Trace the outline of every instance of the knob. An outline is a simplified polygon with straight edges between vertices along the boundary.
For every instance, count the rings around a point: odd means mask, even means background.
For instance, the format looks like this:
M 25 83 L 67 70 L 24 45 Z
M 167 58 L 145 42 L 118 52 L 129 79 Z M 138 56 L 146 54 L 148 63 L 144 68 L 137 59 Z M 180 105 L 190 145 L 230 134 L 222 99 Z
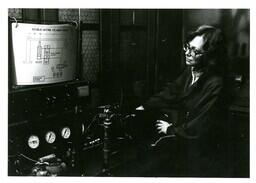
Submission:
M 50 104 L 51 100 L 49 97 L 45 97 L 45 100 L 47 105 Z

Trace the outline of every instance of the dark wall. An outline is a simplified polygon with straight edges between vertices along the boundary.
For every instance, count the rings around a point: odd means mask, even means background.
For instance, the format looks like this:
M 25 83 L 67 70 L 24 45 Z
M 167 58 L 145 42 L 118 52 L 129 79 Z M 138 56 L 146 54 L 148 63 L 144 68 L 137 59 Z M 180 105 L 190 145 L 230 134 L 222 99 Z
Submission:
M 190 30 L 194 30 L 199 26 L 205 24 L 212 25 L 221 28 L 225 35 L 227 43 L 229 67 L 231 73 L 236 74 L 240 74 L 247 78 L 248 80 L 249 76 L 249 55 L 250 49 L 249 51 L 250 31 L 250 11 L 247 9 L 189 9 L 182 11 L 184 12 L 183 27 L 183 35 L 187 34 Z
M 182 40 L 182 10 L 170 9 L 165 9 L 161 10 L 155 9 L 120 9 L 116 10 L 102 10 L 102 53 L 103 73 L 104 97 L 111 101 L 111 96 L 116 100 L 120 99 L 124 102 L 131 104 L 134 99 L 137 102 L 147 98 L 159 89 L 163 83 L 169 80 L 173 80 L 181 70 Z
M 157 33 L 158 39 L 158 44 L 157 51 L 158 53 L 157 60 L 159 67 L 158 73 L 159 85 L 161 85 L 161 82 L 175 79 L 180 72 L 182 68 L 182 35 L 183 15 L 181 9 L 164 9 L 158 11 L 158 29 Z

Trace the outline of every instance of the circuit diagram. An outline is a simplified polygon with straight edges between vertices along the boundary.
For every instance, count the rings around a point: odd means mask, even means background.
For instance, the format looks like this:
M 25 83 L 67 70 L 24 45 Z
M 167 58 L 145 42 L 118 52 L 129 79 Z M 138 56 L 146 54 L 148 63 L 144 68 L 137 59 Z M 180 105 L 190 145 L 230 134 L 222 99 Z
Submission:
M 62 39 L 45 39 L 37 38 L 39 39 L 31 38 L 27 38 L 26 51 L 27 49 L 26 59 L 26 63 L 34 63 L 32 62 L 39 64 L 49 64 L 50 61 L 59 63 L 63 61 L 63 55 L 66 53 L 62 52 L 65 50 L 65 44 L 67 44 L 67 41 Z
M 15 61 L 15 67 L 16 73 L 17 83 L 24 85 L 34 84 L 51 83 L 59 82 L 73 79 L 75 74 L 76 63 L 77 53 L 77 42 L 76 31 L 73 25 L 66 24 L 60 25 L 49 25 L 31 24 L 21 23 L 18 27 L 13 29 L 12 35 L 14 44 L 13 45 Z M 24 69 L 26 71 L 24 74 Z

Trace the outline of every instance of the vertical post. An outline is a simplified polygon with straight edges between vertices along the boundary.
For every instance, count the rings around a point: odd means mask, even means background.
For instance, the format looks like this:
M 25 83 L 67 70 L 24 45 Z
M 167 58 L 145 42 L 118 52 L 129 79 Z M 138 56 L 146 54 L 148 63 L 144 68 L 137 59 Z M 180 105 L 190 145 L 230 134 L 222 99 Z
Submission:
M 104 132 L 103 149 L 103 167 L 102 171 L 103 175 L 107 175 L 108 177 L 110 174 L 109 165 L 109 161 L 110 157 L 109 159 L 110 146 L 109 148 L 110 142 L 109 133 L 110 127 L 112 123 L 110 120 L 111 119 L 107 117 L 104 121 L 103 125 L 104 127 Z
M 74 133 L 74 134 L 71 146 L 72 157 L 71 159 L 73 171 L 77 173 L 77 175 L 81 175 L 81 171 L 82 173 L 84 170 L 84 161 L 82 157 L 83 152 L 82 151 L 83 144 L 82 140 L 81 123 L 81 113 L 83 112 L 79 105 L 76 105 L 74 108 L 74 119 L 75 123 L 73 123 L 73 127 L 72 128 L 77 130 Z

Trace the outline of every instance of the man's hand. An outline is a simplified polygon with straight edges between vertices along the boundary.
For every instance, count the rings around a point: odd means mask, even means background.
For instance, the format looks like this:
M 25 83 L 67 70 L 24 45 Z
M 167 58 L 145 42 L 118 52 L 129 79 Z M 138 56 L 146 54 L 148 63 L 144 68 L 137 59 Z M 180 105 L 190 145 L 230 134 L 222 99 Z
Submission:
M 142 106 L 140 106 L 136 108 L 136 110 L 141 111 L 145 110 L 144 109 L 144 107 Z
M 172 126 L 172 123 L 169 123 L 165 121 L 161 120 L 157 120 L 157 124 L 156 125 L 158 132 L 158 133 L 162 133 L 167 134 L 167 131 L 168 127 Z

